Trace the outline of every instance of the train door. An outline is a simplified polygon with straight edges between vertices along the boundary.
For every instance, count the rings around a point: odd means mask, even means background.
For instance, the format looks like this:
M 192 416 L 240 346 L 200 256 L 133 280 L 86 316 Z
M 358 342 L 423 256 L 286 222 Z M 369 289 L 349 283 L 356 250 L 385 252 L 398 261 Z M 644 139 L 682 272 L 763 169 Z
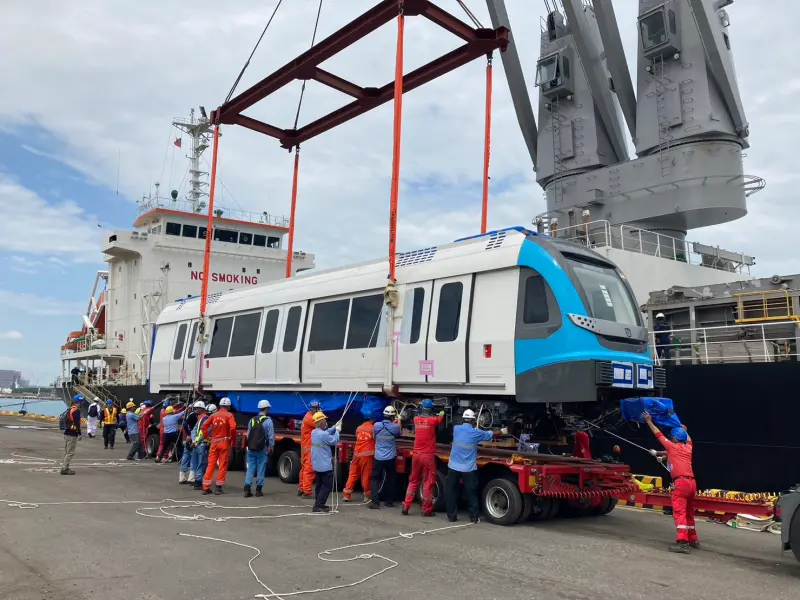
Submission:
M 169 364 L 169 384 L 181 384 L 189 382 L 189 377 L 186 373 L 184 366 L 184 358 L 186 353 L 187 341 L 189 337 L 190 322 L 177 323 L 177 329 L 170 349 Z
M 285 312 L 284 307 L 267 308 L 265 322 L 256 357 L 256 383 L 272 383 L 278 381 L 277 371 L 279 347 L 278 342 L 283 326 L 283 319 Z
M 297 383 L 301 382 L 300 357 L 305 329 L 307 302 L 287 305 L 284 309 L 285 313 L 280 331 L 277 359 L 277 381 L 283 383 Z
M 168 387 L 170 379 L 170 362 L 174 348 L 174 341 L 177 328 L 177 323 L 166 323 L 158 326 L 155 335 L 156 336 L 150 368 L 150 380 L 160 387 Z
M 396 340 L 394 363 L 394 383 L 399 385 L 421 383 L 425 383 L 426 377 L 424 370 L 426 358 L 426 345 L 433 283 L 430 281 L 406 285 L 403 297 L 402 314 L 402 325 L 398 336 L 395 332 Z
M 425 373 L 428 383 L 443 384 L 462 384 L 467 382 L 467 337 L 473 274 L 436 280 L 433 287 L 430 323 L 427 342 L 427 360 L 421 367 L 421 371 Z

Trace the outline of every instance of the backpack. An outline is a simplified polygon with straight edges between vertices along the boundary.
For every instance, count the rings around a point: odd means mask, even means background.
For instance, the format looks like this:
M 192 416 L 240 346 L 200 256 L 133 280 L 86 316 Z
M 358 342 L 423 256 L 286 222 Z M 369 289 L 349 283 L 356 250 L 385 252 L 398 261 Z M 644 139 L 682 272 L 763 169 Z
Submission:
M 263 426 L 264 421 L 266 420 L 266 416 L 258 416 L 250 420 L 250 431 L 247 437 L 247 447 L 249 451 L 254 452 L 263 451 L 267 443 L 267 441 Z
M 89 407 L 88 414 L 88 416 L 93 417 L 97 417 L 98 415 L 98 409 L 96 404 L 93 404 L 93 405 Z

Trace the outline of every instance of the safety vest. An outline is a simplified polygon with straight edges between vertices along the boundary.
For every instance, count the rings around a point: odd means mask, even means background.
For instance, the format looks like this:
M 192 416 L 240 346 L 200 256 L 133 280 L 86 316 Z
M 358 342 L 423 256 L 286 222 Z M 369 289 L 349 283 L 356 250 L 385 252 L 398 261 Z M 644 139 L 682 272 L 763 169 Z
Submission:
M 80 419 L 81 421 L 80 412 L 80 408 L 77 406 L 72 406 L 69 411 L 69 417 L 70 423 L 67 427 L 67 429 L 80 432 Z
M 117 417 L 118 413 L 117 408 L 110 409 L 106 408 L 103 412 L 103 423 L 107 425 L 117 425 Z

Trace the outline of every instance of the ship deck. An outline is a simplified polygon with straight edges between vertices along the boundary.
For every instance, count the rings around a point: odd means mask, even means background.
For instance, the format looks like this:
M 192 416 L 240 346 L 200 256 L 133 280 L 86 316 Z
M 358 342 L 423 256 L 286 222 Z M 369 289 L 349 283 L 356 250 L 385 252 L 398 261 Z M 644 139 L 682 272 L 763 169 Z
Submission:
M 278 593 L 348 584 L 377 572 L 391 564 L 376 558 L 345 563 L 323 562 L 316 555 L 324 550 L 449 525 L 444 518 L 422 519 L 415 504 L 411 517 L 400 516 L 399 508 L 371 511 L 360 505 L 346 505 L 334 516 L 310 516 L 310 502 L 297 499 L 294 487 L 268 477 L 263 499 L 242 499 L 243 473 L 233 472 L 228 481 L 229 495 L 204 497 L 228 507 L 290 506 L 248 509 L 195 507 L 158 511 L 164 498 L 201 500 L 199 494 L 177 485 L 177 466 L 121 460 L 128 448 L 120 436 L 115 450 L 103 451 L 101 440 L 84 438 L 78 445 L 74 477 L 54 474 L 46 464 L 7 464 L 16 455 L 42 458 L 22 463 L 44 463 L 61 458 L 62 436 L 53 423 L 5 416 L 0 418 L 0 456 L 4 485 L 0 507 L 0 596 L 20 600 L 167 598 L 178 600 L 211 597 L 251 598 L 267 591 L 258 584 L 247 567 L 255 549 L 179 535 L 190 534 L 245 544 L 262 552 L 251 564 L 264 583 Z M 701 522 L 697 528 L 706 547 L 689 557 L 665 552 L 674 532 L 670 517 L 620 507 L 608 516 L 592 519 L 566 519 L 506 528 L 483 524 L 338 552 L 330 558 L 345 558 L 372 551 L 397 562 L 397 567 L 354 587 L 315 596 L 378 600 L 393 600 L 402 596 L 434 597 L 445 600 L 476 597 L 508 600 L 538 598 L 595 598 L 671 600 L 677 597 L 796 599 L 800 567 L 791 556 L 779 554 L 780 537 Z M 165 513 L 235 518 L 224 522 L 209 520 L 175 521 Z M 22 509 L 8 505 L 8 501 L 41 503 L 38 508 Z M 284 519 L 265 518 L 300 512 Z M 92 462 L 123 465 L 85 466 Z

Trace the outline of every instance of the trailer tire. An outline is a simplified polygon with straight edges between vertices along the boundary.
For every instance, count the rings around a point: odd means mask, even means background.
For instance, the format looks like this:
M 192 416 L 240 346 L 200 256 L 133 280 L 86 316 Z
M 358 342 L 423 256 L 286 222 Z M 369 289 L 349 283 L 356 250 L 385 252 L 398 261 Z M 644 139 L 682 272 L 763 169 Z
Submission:
M 433 508 L 434 512 L 443 512 L 446 507 L 445 493 L 446 487 L 446 472 L 437 468 L 436 471 L 435 482 L 433 494 Z M 420 504 L 422 504 L 422 491 L 424 486 L 420 485 L 416 495 L 416 501 Z
M 145 441 L 145 449 L 146 455 L 151 457 L 156 458 L 160 442 L 160 435 L 157 433 L 152 433 L 148 435 Z
M 539 496 L 531 496 L 532 509 L 528 520 L 535 521 L 543 521 L 549 519 L 554 511 L 554 504 L 557 508 L 557 503 L 552 498 Z
M 794 513 L 789 530 L 789 543 L 796 560 L 800 561 L 800 508 L 797 508 Z
M 523 508 L 519 518 L 518 517 L 517 523 L 521 523 L 527 521 L 531 515 L 534 507 L 534 497 L 530 494 L 525 494 L 522 496 L 523 502 Z
M 277 473 L 282 482 L 292 484 L 298 483 L 301 469 L 301 460 L 300 453 L 294 450 L 287 450 L 280 455 L 277 462 Z
M 516 484 L 506 478 L 499 478 L 489 481 L 481 492 L 481 502 L 484 515 L 489 522 L 499 525 L 506 526 L 514 524 L 518 521 L 524 506 L 523 497 Z
M 228 467 L 229 471 L 239 471 L 246 470 L 246 452 L 243 448 L 237 447 L 230 448 L 229 457 L 229 465 Z

